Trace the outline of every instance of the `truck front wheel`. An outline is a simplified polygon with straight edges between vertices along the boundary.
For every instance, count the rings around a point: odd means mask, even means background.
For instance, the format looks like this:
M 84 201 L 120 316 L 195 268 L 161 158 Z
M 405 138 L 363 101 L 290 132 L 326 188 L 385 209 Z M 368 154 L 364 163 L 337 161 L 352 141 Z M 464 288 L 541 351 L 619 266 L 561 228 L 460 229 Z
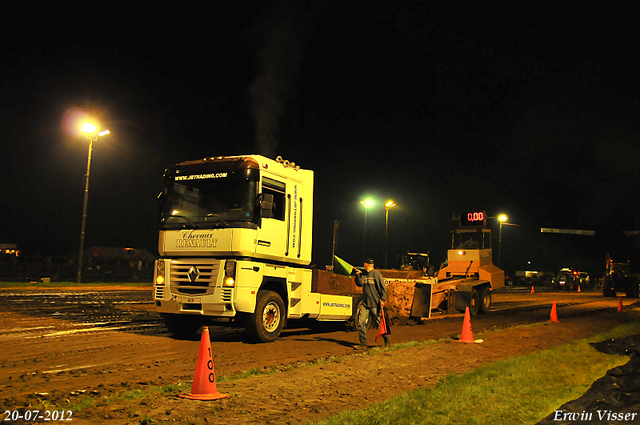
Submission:
M 285 319 L 284 315 L 285 313 L 284 304 L 279 294 L 273 291 L 263 290 L 258 292 L 255 312 L 249 316 L 246 326 L 246 330 L 253 340 L 260 342 L 272 342 L 279 336 L 283 328 Z

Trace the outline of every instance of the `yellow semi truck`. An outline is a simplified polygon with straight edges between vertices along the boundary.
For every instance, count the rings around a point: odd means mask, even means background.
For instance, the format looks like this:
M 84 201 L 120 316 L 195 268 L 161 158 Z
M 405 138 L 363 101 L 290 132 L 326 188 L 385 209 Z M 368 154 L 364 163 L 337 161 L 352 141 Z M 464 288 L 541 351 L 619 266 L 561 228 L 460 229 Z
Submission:
M 310 267 L 312 242 L 314 173 L 279 157 L 275 161 L 260 155 L 211 157 L 172 165 L 165 170 L 160 205 L 159 258 L 155 265 L 153 300 L 168 329 L 174 334 L 187 335 L 194 334 L 205 321 L 244 328 L 255 341 L 269 342 L 278 338 L 287 319 L 312 319 L 318 321 L 345 321 L 353 315 L 353 297 L 318 292 L 313 281 L 313 271 Z

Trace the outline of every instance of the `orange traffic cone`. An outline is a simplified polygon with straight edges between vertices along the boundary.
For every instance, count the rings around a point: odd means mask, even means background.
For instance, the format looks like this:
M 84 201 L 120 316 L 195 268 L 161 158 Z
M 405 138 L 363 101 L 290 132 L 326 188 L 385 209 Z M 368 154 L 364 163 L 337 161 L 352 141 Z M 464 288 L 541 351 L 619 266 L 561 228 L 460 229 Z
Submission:
M 531 294 L 534 294 L 535 293 L 533 284 L 531 290 Z
M 624 312 L 624 308 L 622 302 L 622 297 L 619 297 L 618 310 L 616 311 L 620 312 Z
M 187 395 L 180 395 L 180 397 L 195 400 L 213 400 L 227 398 L 228 394 L 219 394 L 216 387 L 216 380 L 208 327 L 204 325 L 203 329 L 194 378 L 192 386 L 191 394 Z
M 464 318 L 463 327 L 461 335 L 459 342 L 472 343 L 476 343 L 473 336 L 471 324 L 469 307 L 467 306 L 465 310 L 465 314 Z
M 579 284 L 577 292 L 581 292 L 581 288 Z
M 550 318 L 550 321 L 553 322 L 559 322 L 557 315 L 557 309 L 556 300 L 554 300 L 552 307 Z

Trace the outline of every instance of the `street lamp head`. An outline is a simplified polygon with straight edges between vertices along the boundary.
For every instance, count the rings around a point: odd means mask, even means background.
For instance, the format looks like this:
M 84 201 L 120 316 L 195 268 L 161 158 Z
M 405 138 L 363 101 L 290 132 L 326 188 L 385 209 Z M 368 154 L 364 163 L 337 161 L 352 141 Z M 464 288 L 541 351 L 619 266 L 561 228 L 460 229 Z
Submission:
M 385 209 L 388 210 L 396 206 L 396 203 L 394 201 L 390 200 L 389 200 L 385 203 Z
M 508 219 L 507 215 L 503 214 L 499 215 L 498 219 L 500 222 L 504 222 Z
M 82 126 L 82 131 L 86 133 L 91 134 L 95 133 L 97 126 L 89 122 L 85 122 Z
M 373 201 L 370 199 L 365 199 L 367 200 L 362 200 L 361 203 L 367 208 L 371 207 L 373 205 Z

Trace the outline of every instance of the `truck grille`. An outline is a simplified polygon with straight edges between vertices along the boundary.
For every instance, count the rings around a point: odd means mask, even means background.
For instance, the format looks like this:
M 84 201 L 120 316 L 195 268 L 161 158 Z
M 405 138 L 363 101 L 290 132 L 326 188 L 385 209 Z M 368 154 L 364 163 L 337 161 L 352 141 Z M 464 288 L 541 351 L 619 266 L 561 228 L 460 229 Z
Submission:
M 171 292 L 189 295 L 208 295 L 213 293 L 218 277 L 220 262 L 219 260 L 172 260 L 170 264 L 170 272 Z

